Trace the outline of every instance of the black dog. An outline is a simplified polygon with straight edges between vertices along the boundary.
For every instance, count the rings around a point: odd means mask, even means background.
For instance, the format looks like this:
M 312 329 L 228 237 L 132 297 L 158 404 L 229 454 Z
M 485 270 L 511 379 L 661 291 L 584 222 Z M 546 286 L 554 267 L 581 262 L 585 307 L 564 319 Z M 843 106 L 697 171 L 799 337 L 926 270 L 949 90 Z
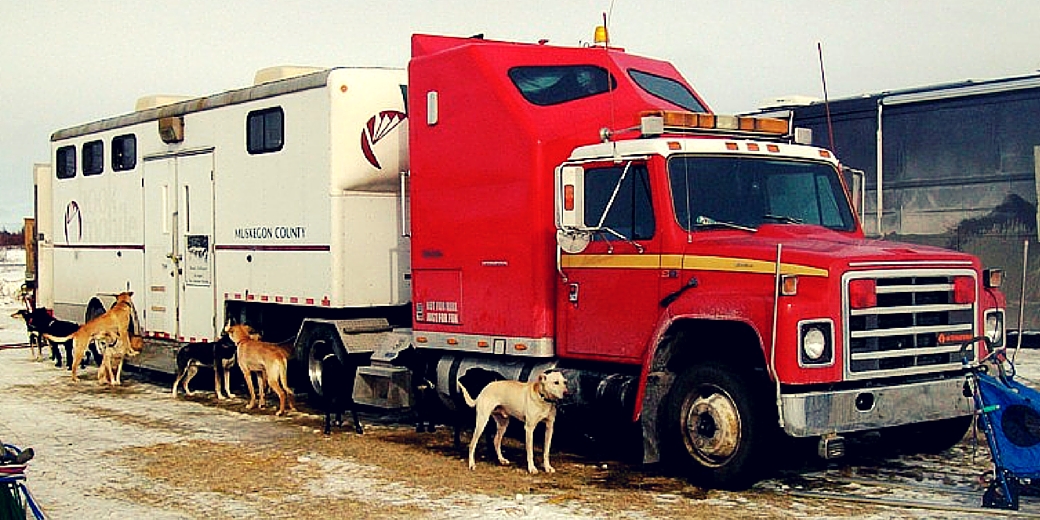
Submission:
M 190 381 L 196 374 L 199 367 L 213 368 L 214 372 L 215 382 L 214 386 L 217 398 L 222 399 L 234 397 L 230 388 L 230 369 L 235 365 L 236 355 L 236 346 L 227 334 L 223 334 L 216 342 L 209 342 L 189 343 L 181 347 L 177 353 L 177 375 L 173 384 L 172 393 L 175 398 L 178 393 L 178 387 L 183 382 L 184 391 L 189 396 L 194 394 L 189 387 Z M 221 391 L 222 383 L 226 397 Z
M 354 374 L 350 373 L 334 354 L 330 353 L 321 362 L 321 393 L 320 406 L 324 413 L 324 435 L 330 435 L 332 426 L 343 427 L 343 414 L 348 408 L 352 415 L 355 431 L 358 435 L 364 433 L 352 396 L 352 385 Z
M 14 314 L 24 319 L 29 335 L 37 335 L 37 340 L 42 348 L 43 334 L 58 337 L 63 337 L 71 335 L 79 329 L 80 325 L 73 322 L 59 320 L 53 317 L 48 309 L 40 307 L 31 311 L 25 310 L 19 310 Z M 55 360 L 55 367 L 62 367 L 62 358 L 59 345 L 64 345 L 66 369 L 71 370 L 72 366 L 72 353 L 73 343 L 71 339 L 60 344 L 46 339 L 51 349 L 51 359 Z M 93 357 L 96 365 L 100 366 L 102 357 L 95 344 L 91 343 L 89 352 Z M 87 356 L 85 356 L 81 364 L 81 368 L 87 365 Z

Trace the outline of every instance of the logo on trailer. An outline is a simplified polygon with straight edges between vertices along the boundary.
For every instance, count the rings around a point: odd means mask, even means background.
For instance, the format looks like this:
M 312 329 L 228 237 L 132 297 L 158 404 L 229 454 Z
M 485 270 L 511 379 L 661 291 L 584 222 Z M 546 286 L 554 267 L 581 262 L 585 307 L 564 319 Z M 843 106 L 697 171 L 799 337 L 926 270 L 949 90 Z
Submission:
M 403 112 L 397 111 L 389 110 L 387 111 L 382 111 L 377 115 L 370 118 L 363 129 L 361 135 L 361 149 L 369 163 L 378 169 L 382 168 L 374 152 L 373 147 L 381 140 L 401 124 L 407 116 Z
M 76 201 L 70 201 L 66 207 L 64 228 L 66 244 L 71 242 L 70 237 L 78 242 L 82 240 L 82 218 L 80 209 Z

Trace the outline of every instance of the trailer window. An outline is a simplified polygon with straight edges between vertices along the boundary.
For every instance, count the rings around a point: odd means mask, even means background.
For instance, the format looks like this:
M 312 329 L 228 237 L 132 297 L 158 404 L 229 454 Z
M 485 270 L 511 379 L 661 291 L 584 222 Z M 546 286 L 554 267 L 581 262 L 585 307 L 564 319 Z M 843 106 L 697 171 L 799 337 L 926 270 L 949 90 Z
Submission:
M 66 179 L 75 177 L 76 173 L 76 164 L 77 162 L 75 146 L 70 145 L 61 147 L 56 150 L 56 175 L 58 179 Z
M 124 171 L 133 169 L 136 164 L 136 137 L 132 134 L 114 137 L 111 144 L 112 156 L 112 167 L 113 171 Z
M 629 74 L 635 83 L 644 90 L 654 96 L 674 104 L 692 112 L 707 113 L 708 111 L 685 85 L 673 79 L 633 69 L 629 69 Z
M 609 212 L 603 220 L 603 226 L 627 239 L 636 240 L 652 239 L 655 231 L 655 221 L 652 209 L 647 166 L 643 164 L 631 164 L 626 173 L 624 165 L 602 168 L 588 169 L 585 174 L 585 221 L 587 225 L 595 226 L 599 223 L 609 203 Z M 596 240 L 617 240 L 622 238 L 608 232 L 596 234 Z M 620 180 L 624 172 L 625 178 Z
M 82 152 L 83 172 L 84 176 L 99 175 L 103 170 L 103 142 L 100 140 L 96 140 L 85 143 L 82 148 Z
M 284 114 L 281 107 L 273 108 L 250 112 L 247 117 L 247 149 L 250 154 L 258 154 L 275 152 L 282 149 L 284 142 Z
M 508 71 L 508 76 L 524 98 L 530 103 L 541 106 L 551 106 L 607 92 L 617 87 L 617 82 L 604 68 L 590 65 L 575 65 L 573 66 L 532 66 L 514 67 Z

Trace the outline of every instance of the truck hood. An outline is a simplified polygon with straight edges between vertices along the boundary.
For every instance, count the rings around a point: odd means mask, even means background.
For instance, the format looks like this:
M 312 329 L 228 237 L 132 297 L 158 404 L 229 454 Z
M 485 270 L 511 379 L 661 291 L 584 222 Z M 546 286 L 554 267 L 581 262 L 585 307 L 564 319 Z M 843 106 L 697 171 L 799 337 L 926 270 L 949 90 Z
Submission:
M 898 265 L 904 266 L 917 264 L 921 266 L 933 267 L 950 266 L 965 267 L 967 262 L 978 269 L 980 264 L 977 258 L 968 254 L 936 247 L 883 240 L 868 239 L 811 225 L 764 224 L 754 232 L 731 230 L 719 230 L 703 240 L 694 239 L 695 248 L 707 251 L 726 251 L 725 256 L 775 262 L 777 245 L 782 243 L 782 260 L 784 264 L 795 264 L 832 271 L 842 271 L 852 268 L 879 268 Z

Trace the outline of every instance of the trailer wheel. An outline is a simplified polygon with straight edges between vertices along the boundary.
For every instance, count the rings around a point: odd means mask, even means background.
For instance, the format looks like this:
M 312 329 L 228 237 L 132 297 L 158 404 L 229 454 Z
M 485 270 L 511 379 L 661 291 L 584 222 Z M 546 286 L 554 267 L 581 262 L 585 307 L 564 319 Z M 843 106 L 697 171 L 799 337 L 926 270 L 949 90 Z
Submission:
M 772 458 L 765 451 L 777 430 L 770 418 L 775 416 L 765 405 L 762 395 L 741 375 L 721 365 L 706 365 L 689 368 L 678 377 L 663 408 L 665 415 L 660 422 L 663 429 L 660 433 L 662 458 L 698 484 L 729 489 L 743 489 L 754 483 L 766 467 L 765 461 Z
M 106 311 L 103 304 L 95 298 L 91 300 L 88 304 L 85 315 L 85 322 L 88 322 L 101 315 L 105 313 Z
M 320 402 L 331 401 L 337 397 L 342 398 L 351 396 L 326 396 L 327 391 L 351 392 L 353 387 L 352 377 L 354 372 L 347 367 L 341 373 L 345 375 L 349 374 L 350 381 L 344 381 L 332 388 L 323 388 L 323 368 L 329 362 L 339 360 L 338 350 L 342 350 L 335 332 L 327 327 L 318 327 L 310 333 L 303 354 L 303 361 L 307 379 L 309 383 L 309 394 Z

